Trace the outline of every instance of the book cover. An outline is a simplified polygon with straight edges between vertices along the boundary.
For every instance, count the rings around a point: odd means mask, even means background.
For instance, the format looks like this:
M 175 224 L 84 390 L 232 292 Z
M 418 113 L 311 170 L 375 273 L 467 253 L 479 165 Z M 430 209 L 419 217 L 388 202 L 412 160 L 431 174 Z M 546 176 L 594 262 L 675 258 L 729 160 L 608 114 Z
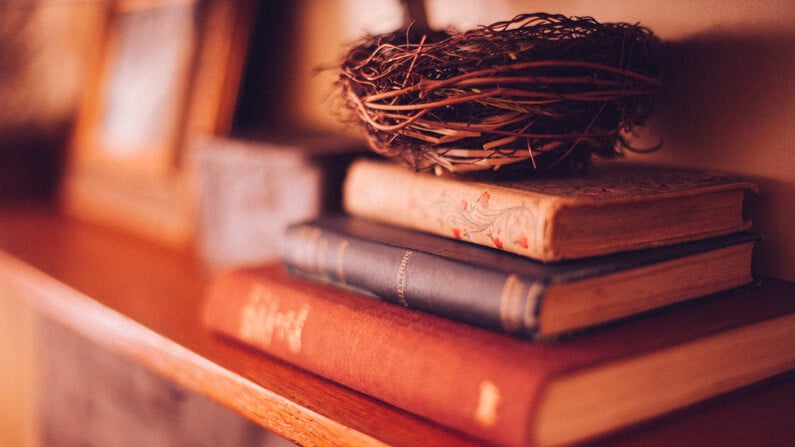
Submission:
M 351 214 L 504 250 L 543 261 L 580 258 L 665 245 L 733 233 L 751 227 L 742 214 L 745 191 L 756 190 L 755 185 L 742 178 L 714 173 L 676 168 L 647 166 L 618 162 L 594 165 L 585 176 L 530 179 L 519 181 L 475 181 L 452 175 L 435 176 L 427 173 L 417 173 L 391 162 L 360 159 L 349 168 L 344 186 L 343 203 L 345 210 Z
M 742 288 L 717 299 L 700 301 L 575 338 L 564 343 L 539 343 L 526 341 L 371 299 L 352 291 L 294 277 L 278 264 L 251 269 L 237 269 L 217 276 L 209 288 L 204 310 L 204 325 L 216 333 L 286 361 L 382 401 L 492 443 L 508 446 L 559 444 L 580 441 L 630 425 L 789 370 L 795 367 L 795 301 L 775 281 L 760 289 Z
M 289 226 L 284 234 L 282 260 L 291 271 L 365 292 L 393 303 L 494 330 L 532 338 L 548 338 L 746 284 L 752 282 L 751 257 L 756 235 L 746 232 L 669 246 L 555 263 L 544 263 L 506 252 L 341 214 L 329 214 L 317 219 Z

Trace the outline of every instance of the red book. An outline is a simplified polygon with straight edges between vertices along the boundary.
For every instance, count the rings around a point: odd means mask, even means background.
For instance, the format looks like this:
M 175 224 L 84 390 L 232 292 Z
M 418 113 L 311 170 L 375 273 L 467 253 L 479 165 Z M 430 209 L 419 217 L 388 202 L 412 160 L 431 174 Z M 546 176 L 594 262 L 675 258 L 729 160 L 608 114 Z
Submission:
M 638 319 L 558 343 L 531 342 L 378 301 L 355 292 L 290 276 L 281 265 L 271 265 L 260 268 L 240 269 L 220 274 L 209 288 L 205 311 L 205 325 L 214 331 L 385 402 L 490 442 L 506 446 L 559 444 L 578 441 L 621 428 L 795 368 L 795 300 L 776 288 L 776 282 L 763 289 L 745 288 Z

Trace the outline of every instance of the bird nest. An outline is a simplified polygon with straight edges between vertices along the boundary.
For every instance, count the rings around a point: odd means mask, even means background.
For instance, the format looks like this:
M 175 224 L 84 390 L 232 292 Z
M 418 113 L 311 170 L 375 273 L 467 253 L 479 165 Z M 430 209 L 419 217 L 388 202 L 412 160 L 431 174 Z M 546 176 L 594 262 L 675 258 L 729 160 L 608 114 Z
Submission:
M 625 23 L 600 23 L 592 18 L 533 13 L 461 33 L 408 29 L 387 34 L 368 36 L 352 46 L 342 58 L 337 84 L 342 98 L 363 130 L 371 150 L 418 170 L 441 169 L 457 173 L 500 169 L 530 175 L 557 168 L 580 170 L 590 164 L 592 157 L 614 158 L 634 149 L 629 142 L 634 127 L 641 125 L 651 112 L 654 98 L 661 86 L 661 43 L 648 28 Z

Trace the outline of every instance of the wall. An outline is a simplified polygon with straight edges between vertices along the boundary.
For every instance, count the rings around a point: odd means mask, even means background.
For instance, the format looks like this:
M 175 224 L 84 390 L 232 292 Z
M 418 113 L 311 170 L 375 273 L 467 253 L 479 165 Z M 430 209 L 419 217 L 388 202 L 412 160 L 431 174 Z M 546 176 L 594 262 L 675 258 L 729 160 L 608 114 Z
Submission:
M 0 4 L 0 105 L 0 200 L 14 199 L 24 194 L 47 195 L 54 190 L 64 151 L 64 143 L 86 71 L 80 57 L 94 42 L 93 34 L 98 2 L 31 2 L 27 0 L 3 0 Z
M 795 280 L 795 148 L 795 81 L 795 14 L 795 7 L 790 0 L 751 1 L 731 0 L 725 1 L 651 0 L 611 2 L 581 0 L 569 2 L 513 0 L 483 2 L 475 0 L 427 0 L 429 23 L 436 27 L 452 26 L 462 29 L 506 19 L 523 12 L 544 11 L 575 15 L 589 15 L 601 21 L 641 22 L 670 44 L 671 50 L 666 84 L 654 116 L 642 137 L 648 141 L 664 140 L 663 150 L 641 159 L 651 162 L 721 170 L 748 176 L 760 185 L 760 194 L 749 198 L 749 215 L 764 238 L 756 253 L 755 269 L 763 275 Z M 296 119 L 331 128 L 340 127 L 331 107 L 333 71 L 310 76 L 313 66 L 334 64 L 344 44 L 367 31 L 381 33 L 402 22 L 397 1 L 372 2 L 361 8 L 361 0 L 342 0 L 335 2 L 304 0 L 299 8 L 300 54 L 292 68 L 297 82 L 293 87 L 291 112 Z

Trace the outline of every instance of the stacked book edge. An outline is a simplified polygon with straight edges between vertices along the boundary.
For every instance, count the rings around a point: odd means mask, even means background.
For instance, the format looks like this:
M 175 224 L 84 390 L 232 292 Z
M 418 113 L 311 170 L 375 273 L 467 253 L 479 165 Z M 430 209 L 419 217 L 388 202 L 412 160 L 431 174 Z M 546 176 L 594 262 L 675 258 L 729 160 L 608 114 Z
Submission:
M 740 178 L 702 172 L 625 166 L 584 179 L 544 180 L 532 184 L 475 182 L 417 174 L 395 165 L 367 160 L 351 166 L 343 194 L 346 212 L 292 225 L 284 233 L 282 262 L 219 273 L 208 291 L 204 325 L 220 335 L 255 348 L 385 402 L 486 441 L 507 446 L 564 444 L 589 439 L 785 372 L 795 365 L 795 303 L 786 294 L 768 293 L 754 300 L 751 253 L 758 236 L 745 231 L 751 225 L 742 215 L 743 195 L 755 186 Z

